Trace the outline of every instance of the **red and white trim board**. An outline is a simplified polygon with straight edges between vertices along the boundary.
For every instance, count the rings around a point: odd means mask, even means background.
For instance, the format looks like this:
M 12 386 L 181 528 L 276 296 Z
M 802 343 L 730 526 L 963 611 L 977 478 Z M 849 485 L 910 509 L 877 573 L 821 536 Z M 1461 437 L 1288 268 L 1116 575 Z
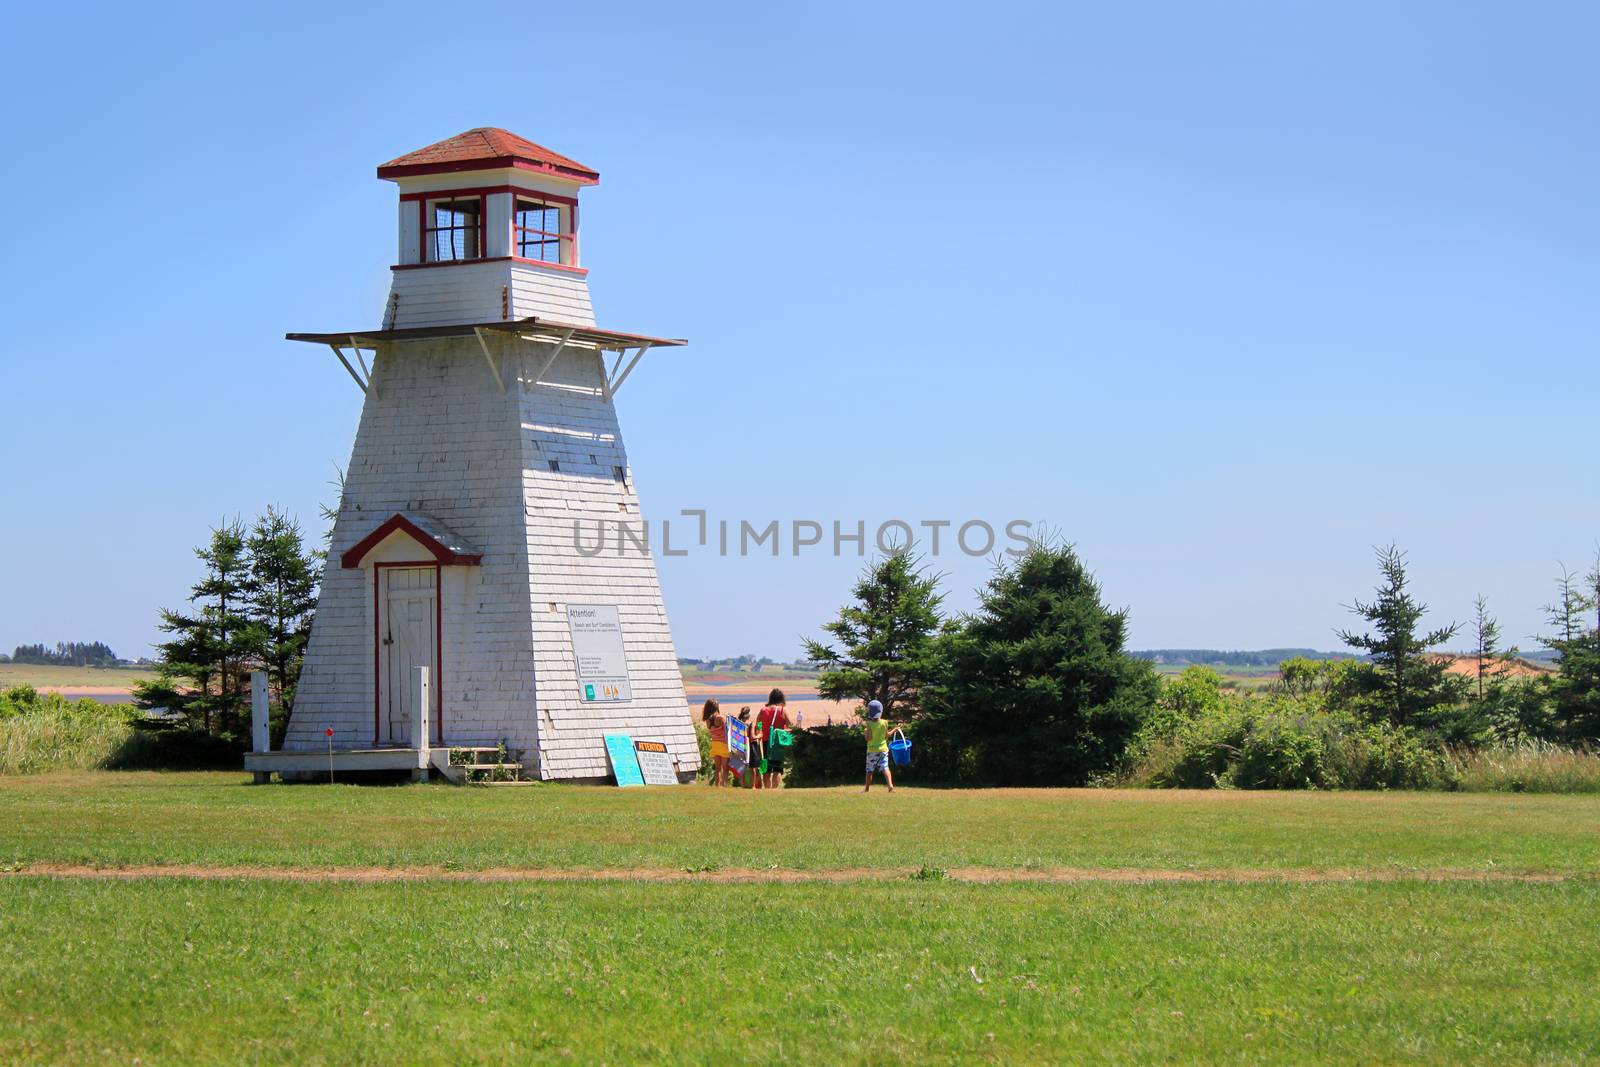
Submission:
M 433 561 L 441 565 L 481 566 L 482 557 L 480 553 L 466 551 L 446 544 L 404 514 L 396 513 L 340 556 L 341 568 L 351 569 L 360 567 L 365 557 L 392 533 L 399 532 L 406 534 L 433 557 Z

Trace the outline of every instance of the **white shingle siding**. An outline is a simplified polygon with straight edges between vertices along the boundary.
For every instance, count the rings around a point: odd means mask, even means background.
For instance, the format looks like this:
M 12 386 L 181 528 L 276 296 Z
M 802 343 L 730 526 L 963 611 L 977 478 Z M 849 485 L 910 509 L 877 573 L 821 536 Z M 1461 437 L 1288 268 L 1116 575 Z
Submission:
M 401 328 L 491 322 L 533 317 L 592 327 L 596 324 L 584 274 L 510 260 L 487 260 L 394 270 L 389 307 L 394 308 L 393 328 Z
M 617 556 L 614 523 L 643 521 L 630 482 L 616 480 L 614 467 L 628 468 L 613 403 L 601 393 L 602 365 L 592 349 L 567 349 L 539 384 L 528 381 L 548 357 L 550 346 L 496 339 L 506 391 L 496 389 L 475 337 L 388 343 L 376 354 L 372 389 L 363 408 L 286 747 L 311 750 L 325 746 L 324 727 L 333 724 L 340 746 L 363 746 L 373 741 L 374 677 L 373 588 L 370 568 L 343 569 L 338 557 L 397 511 L 427 515 L 482 550 L 481 567 L 443 567 L 440 691 L 446 744 L 496 744 L 524 750 L 526 770 L 554 778 L 598 778 L 610 773 L 600 735 L 615 730 L 666 742 L 682 771 L 698 768 L 698 750 L 653 560 L 647 551 Z M 565 607 L 573 603 L 618 604 L 629 665 L 632 701 L 615 705 L 581 701 Z M 599 521 L 610 531 L 604 553 L 586 557 L 573 546 L 574 523 L 581 521 L 590 542 Z M 396 282 L 419 275 L 474 277 L 471 266 L 396 273 Z M 407 300 L 402 292 L 396 326 L 426 324 L 407 320 Z M 576 276 L 583 310 L 588 310 L 587 286 Z M 455 321 L 474 321 L 477 313 L 463 310 Z M 541 313 L 519 305 L 512 317 Z

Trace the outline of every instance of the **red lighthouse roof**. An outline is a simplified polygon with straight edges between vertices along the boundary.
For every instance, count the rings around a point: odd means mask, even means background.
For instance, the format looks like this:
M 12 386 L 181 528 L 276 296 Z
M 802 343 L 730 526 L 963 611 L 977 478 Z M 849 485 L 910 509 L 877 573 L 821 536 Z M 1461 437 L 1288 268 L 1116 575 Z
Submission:
M 500 128 L 475 128 L 401 156 L 379 166 L 376 173 L 379 178 L 394 178 L 427 174 L 512 167 L 544 172 L 563 179 L 583 184 L 596 184 L 600 179 L 598 173 L 571 159 Z

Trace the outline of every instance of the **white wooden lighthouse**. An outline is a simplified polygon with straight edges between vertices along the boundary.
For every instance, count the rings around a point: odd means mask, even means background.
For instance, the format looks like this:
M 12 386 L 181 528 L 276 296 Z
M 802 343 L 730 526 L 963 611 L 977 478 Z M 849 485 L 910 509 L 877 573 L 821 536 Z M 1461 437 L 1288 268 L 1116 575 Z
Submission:
M 580 254 L 578 193 L 599 180 L 594 170 L 504 130 L 481 127 L 381 164 L 376 173 L 398 185 L 398 260 L 381 327 L 287 336 L 331 347 L 365 396 L 298 693 L 282 752 L 250 754 L 247 767 L 294 776 L 327 769 L 330 727 L 335 761 L 341 768 L 446 766 L 448 749 L 506 746 L 527 778 L 599 780 L 610 773 L 604 737 L 614 733 L 666 744 L 681 776 L 693 775 L 700 761 L 654 564 L 648 550 L 585 552 L 575 531 L 644 522 L 613 406 L 615 397 L 645 352 L 685 342 L 597 329 Z

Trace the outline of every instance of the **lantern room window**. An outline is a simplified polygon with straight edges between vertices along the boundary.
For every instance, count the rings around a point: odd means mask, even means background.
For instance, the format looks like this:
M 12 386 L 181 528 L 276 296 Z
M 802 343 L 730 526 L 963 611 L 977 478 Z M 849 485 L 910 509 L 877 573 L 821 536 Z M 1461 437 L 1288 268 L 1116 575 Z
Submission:
M 426 224 L 425 247 L 429 261 L 442 262 L 478 259 L 482 256 L 483 203 L 480 197 L 428 201 L 425 214 Z
M 567 263 L 570 258 L 562 242 L 569 240 L 570 234 L 563 232 L 561 205 L 530 198 L 518 197 L 515 202 L 514 223 L 514 240 L 515 254 L 520 258 L 552 263 Z

